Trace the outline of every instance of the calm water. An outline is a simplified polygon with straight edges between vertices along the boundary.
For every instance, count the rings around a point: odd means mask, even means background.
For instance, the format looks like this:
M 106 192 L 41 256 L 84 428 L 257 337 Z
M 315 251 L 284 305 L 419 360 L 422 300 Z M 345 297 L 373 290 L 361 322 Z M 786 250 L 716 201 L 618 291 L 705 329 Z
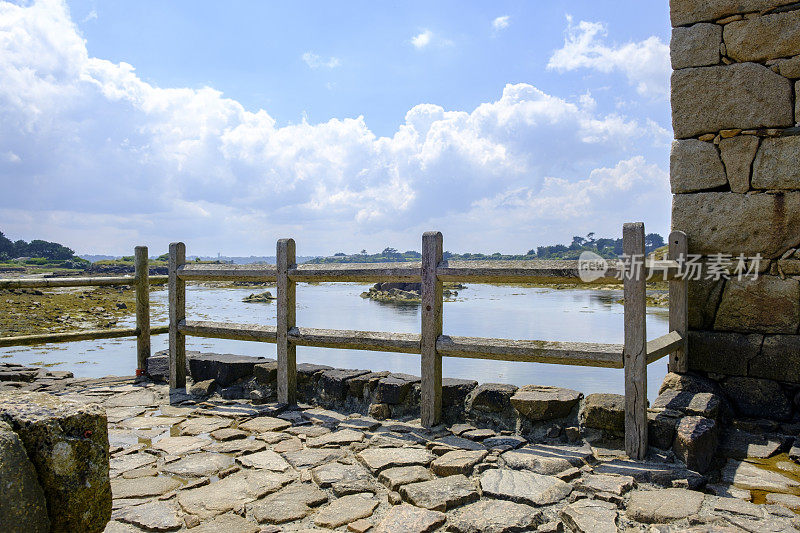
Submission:
M 508 286 L 471 285 L 459 292 L 458 300 L 444 303 L 444 334 L 465 336 L 612 343 L 623 343 L 623 306 L 613 302 L 621 297 L 621 291 L 565 290 Z M 358 297 L 370 285 L 331 283 L 315 285 L 299 284 L 297 291 L 297 324 L 308 327 L 403 332 L 419 332 L 420 311 L 417 305 L 395 305 L 375 302 Z M 572 388 L 586 393 L 623 391 L 623 370 L 540 364 L 444 358 L 443 373 L 448 377 L 475 379 L 481 382 L 552 385 Z M 73 371 L 76 376 L 132 375 L 135 368 L 135 339 L 113 339 L 48 345 L 32 348 L 2 348 L 0 354 L 3 360 L 28 364 L 58 363 L 52 369 Z M 187 318 L 247 323 L 276 323 L 275 303 L 245 304 L 242 298 L 262 288 L 220 289 L 188 285 L 187 290 Z M 336 367 L 394 371 L 419 375 L 419 356 L 413 355 L 306 347 L 297 347 L 298 362 L 311 362 Z M 274 344 L 187 337 L 187 349 L 276 357 Z M 650 340 L 669 331 L 666 309 L 648 309 L 647 329 Z M 648 398 L 654 399 L 666 371 L 666 358 L 648 366 Z M 152 292 L 153 325 L 166 323 L 166 290 Z M 153 351 L 167 348 L 167 335 L 152 338 Z

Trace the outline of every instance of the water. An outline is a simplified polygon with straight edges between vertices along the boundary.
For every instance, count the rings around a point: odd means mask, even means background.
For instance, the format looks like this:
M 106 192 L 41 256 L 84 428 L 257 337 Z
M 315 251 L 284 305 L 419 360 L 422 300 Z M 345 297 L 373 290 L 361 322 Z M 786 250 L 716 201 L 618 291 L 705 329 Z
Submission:
M 575 290 L 475 284 L 460 291 L 457 300 L 444 303 L 444 334 L 464 336 L 611 343 L 623 343 L 623 306 L 614 302 L 622 297 L 621 291 Z M 325 283 L 316 285 L 297 284 L 297 324 L 306 327 L 419 333 L 420 306 L 379 303 L 358 297 L 370 285 L 341 283 Z M 522 385 L 529 384 L 551 385 L 572 388 L 587 394 L 595 392 L 623 393 L 623 370 L 613 369 L 468 359 L 443 358 L 443 376 Z M 76 376 L 132 375 L 135 368 L 135 339 L 110 339 L 38 346 L 0 349 L 1 360 L 29 364 L 55 364 L 52 369 L 73 371 Z M 240 300 L 261 288 L 213 288 L 187 285 L 187 318 L 260 324 L 276 322 L 276 305 L 272 303 L 246 304 Z M 419 356 L 415 355 L 308 347 L 297 347 L 298 362 L 309 362 L 337 367 L 395 371 L 419 375 Z M 211 351 L 276 358 L 276 348 L 273 344 L 187 337 L 187 350 Z M 666 309 L 649 308 L 647 316 L 648 339 L 653 339 L 668 332 L 668 318 Z M 648 366 L 648 397 L 653 401 L 666 371 L 666 358 Z M 166 290 L 151 292 L 154 325 L 166 323 Z M 167 348 L 167 335 L 152 337 L 153 352 Z M 131 320 L 119 326 L 133 325 Z

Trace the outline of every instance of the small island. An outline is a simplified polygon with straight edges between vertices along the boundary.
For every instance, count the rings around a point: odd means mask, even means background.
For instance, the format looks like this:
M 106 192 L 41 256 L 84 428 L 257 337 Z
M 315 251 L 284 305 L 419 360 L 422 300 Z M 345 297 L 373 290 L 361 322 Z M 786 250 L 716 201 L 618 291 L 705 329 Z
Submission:
M 361 297 L 381 302 L 402 303 L 414 304 L 421 303 L 421 283 L 384 282 L 375 284 L 367 291 L 361 293 Z M 458 283 L 444 283 L 443 294 L 445 301 L 453 301 L 458 295 L 457 291 L 465 289 L 465 285 Z
M 272 295 L 270 291 L 264 291 L 266 292 L 256 294 L 252 293 L 248 296 L 241 300 L 246 303 L 269 303 L 276 299 L 276 297 Z

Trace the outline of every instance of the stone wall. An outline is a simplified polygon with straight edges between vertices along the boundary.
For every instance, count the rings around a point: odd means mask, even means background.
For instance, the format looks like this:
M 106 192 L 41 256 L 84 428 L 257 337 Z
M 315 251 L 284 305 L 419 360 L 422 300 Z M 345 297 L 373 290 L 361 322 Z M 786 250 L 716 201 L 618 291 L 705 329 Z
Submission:
M 685 231 L 689 238 L 689 253 L 763 256 L 758 280 L 697 281 L 690 284 L 690 326 L 689 367 L 723 383 L 731 377 L 777 381 L 790 399 L 800 381 L 800 154 L 800 80 L 800 2 L 787 0 L 671 0 L 672 42 L 672 112 L 675 137 L 671 154 L 671 185 L 673 194 L 672 229 Z

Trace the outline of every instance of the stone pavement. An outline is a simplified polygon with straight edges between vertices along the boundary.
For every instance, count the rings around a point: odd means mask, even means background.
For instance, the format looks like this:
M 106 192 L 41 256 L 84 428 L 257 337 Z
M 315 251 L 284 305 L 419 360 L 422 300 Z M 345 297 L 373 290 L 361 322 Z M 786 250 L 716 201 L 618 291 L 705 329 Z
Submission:
M 714 480 L 688 470 L 669 453 L 653 455 L 641 463 L 626 461 L 618 450 L 590 446 L 581 440 L 569 443 L 554 439 L 533 443 L 507 432 L 496 432 L 463 424 L 426 430 L 415 420 L 377 420 L 358 414 L 343 413 L 305 405 L 289 410 L 275 404 L 254 405 L 244 400 L 205 399 L 185 394 L 169 397 L 167 386 L 125 378 L 53 379 L 37 388 L 85 403 L 100 403 L 107 409 L 114 511 L 106 532 L 175 531 L 190 529 L 195 532 L 360 531 L 409 532 L 443 531 L 466 532 L 568 531 L 581 532 L 628 531 L 677 531 L 796 531 L 800 521 L 790 509 L 800 505 L 800 484 L 792 478 L 732 459 Z M 763 483 L 772 483 L 765 505 L 750 503 Z

